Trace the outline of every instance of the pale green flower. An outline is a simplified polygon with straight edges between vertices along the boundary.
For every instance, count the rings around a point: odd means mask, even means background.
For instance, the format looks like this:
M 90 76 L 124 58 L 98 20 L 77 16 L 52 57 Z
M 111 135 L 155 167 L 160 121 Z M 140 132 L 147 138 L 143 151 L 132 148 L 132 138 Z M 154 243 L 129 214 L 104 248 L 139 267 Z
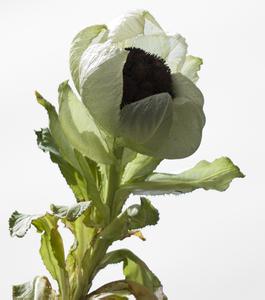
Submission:
M 86 108 L 93 117 L 98 126 L 112 136 L 119 137 L 126 146 L 144 154 L 161 158 L 181 158 L 191 155 L 199 146 L 205 121 L 203 110 L 203 95 L 194 83 L 198 78 L 198 73 L 202 60 L 193 56 L 187 56 L 187 45 L 184 38 L 180 35 L 167 35 L 154 18 L 147 11 L 137 10 L 128 13 L 117 19 L 108 26 L 104 25 L 91 26 L 81 31 L 73 41 L 70 56 L 70 63 L 72 78 Z M 145 76 L 154 77 L 158 81 L 154 83 L 148 81 Z M 136 78 L 138 72 L 143 79 Z M 139 93 L 139 85 L 144 86 Z M 138 94 L 135 100 L 132 94 Z M 144 62 L 137 62 L 138 58 Z M 149 75 L 143 73 L 147 70 Z M 136 49 L 142 49 L 144 52 Z

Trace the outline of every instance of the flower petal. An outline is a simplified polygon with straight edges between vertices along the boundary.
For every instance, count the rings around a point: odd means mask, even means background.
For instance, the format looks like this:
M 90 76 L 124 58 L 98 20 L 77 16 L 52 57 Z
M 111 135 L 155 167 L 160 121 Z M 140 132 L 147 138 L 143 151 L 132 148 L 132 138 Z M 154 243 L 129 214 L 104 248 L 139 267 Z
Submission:
M 80 67 L 81 69 L 80 80 L 81 94 L 82 100 L 97 123 L 102 126 L 105 130 L 115 136 L 119 125 L 120 108 L 123 92 L 123 68 L 127 58 L 128 51 L 119 49 L 114 45 L 108 42 L 102 44 L 95 44 L 87 49 L 81 59 Z
M 205 123 L 205 118 L 203 110 L 203 96 L 199 89 L 187 78 L 179 73 L 172 75 L 175 92 L 175 97 L 173 103 L 173 114 L 172 125 L 170 129 L 168 137 L 165 142 L 161 143 L 161 146 L 157 148 L 155 156 L 163 158 L 173 159 L 186 157 L 194 153 L 200 145 L 202 134 L 202 130 Z
M 82 102 L 78 100 L 74 93 L 72 91 L 67 82 L 65 82 L 60 85 L 59 90 L 60 103 L 59 116 L 60 123 L 66 137 L 74 148 L 84 155 L 93 160 L 101 163 L 105 163 L 109 164 L 112 163 L 112 158 L 107 144 L 100 131 L 95 124 L 93 118 L 89 115 L 88 111 Z
M 172 114 L 172 97 L 167 93 L 161 93 L 143 99 L 125 106 L 121 111 L 121 119 L 120 123 L 121 133 L 122 136 L 130 147 L 138 152 L 150 155 L 155 150 L 152 148 L 157 148 L 166 136 L 168 131 L 171 126 Z
M 201 58 L 192 56 L 187 56 L 185 61 L 184 64 L 181 69 L 181 73 L 187 77 L 192 81 L 195 83 L 196 83 L 199 78 L 198 73 L 203 62 Z
M 177 35 L 168 37 L 169 51 L 168 55 L 166 58 L 166 62 L 167 64 L 170 68 L 172 73 L 175 73 L 179 71 L 183 64 L 184 63 L 187 51 L 187 45 L 184 38 L 181 35 L 177 34 Z
M 130 39 L 140 34 L 146 35 L 164 33 L 164 32 L 160 26 L 149 12 L 144 10 L 134 10 L 130 11 L 114 20 L 109 26 L 110 30 L 109 37 L 113 42 L 120 42 L 125 40 Z
M 126 47 L 132 47 L 139 48 L 145 51 L 146 52 L 159 56 L 161 58 L 166 59 L 170 51 L 169 38 L 165 35 L 160 34 L 158 35 L 147 35 L 149 36 L 141 35 L 137 36 L 136 38 L 130 41 L 130 45 L 128 45 L 128 41 L 126 41 Z
M 106 25 L 95 25 L 86 28 L 79 32 L 75 37 L 72 42 L 70 52 L 70 68 L 72 77 L 77 90 L 79 91 L 79 65 L 81 57 L 84 52 L 90 45 L 101 42 L 105 42 L 107 38 L 108 31 Z

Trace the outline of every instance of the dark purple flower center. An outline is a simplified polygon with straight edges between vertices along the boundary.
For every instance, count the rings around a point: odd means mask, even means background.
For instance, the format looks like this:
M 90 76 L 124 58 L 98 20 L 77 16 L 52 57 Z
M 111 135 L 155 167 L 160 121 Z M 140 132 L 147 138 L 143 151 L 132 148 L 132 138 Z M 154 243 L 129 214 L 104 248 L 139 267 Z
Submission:
M 141 49 L 137 48 L 126 48 L 125 50 L 129 51 L 126 62 L 123 69 L 123 96 L 121 106 L 121 108 L 126 105 L 152 95 L 164 92 L 166 92 L 173 96 L 172 80 L 169 67 L 165 63 L 163 59 L 155 55 L 148 53 Z

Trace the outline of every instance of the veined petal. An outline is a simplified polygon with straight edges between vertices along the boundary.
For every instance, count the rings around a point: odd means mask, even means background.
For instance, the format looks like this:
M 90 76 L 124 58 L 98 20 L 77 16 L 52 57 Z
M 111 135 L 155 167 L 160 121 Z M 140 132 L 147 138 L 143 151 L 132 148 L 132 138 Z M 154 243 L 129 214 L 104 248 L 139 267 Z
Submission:
M 81 59 L 80 68 L 81 66 L 80 83 L 82 100 L 97 123 L 102 126 L 105 130 L 115 136 L 119 125 L 120 111 L 120 105 L 122 100 L 123 90 L 123 68 L 127 58 L 128 51 L 119 49 L 114 45 L 108 42 L 101 44 L 95 44 L 87 49 Z
M 160 34 L 158 35 L 147 35 L 149 36 L 143 35 L 138 35 L 134 40 L 133 38 L 130 42 L 130 46 L 126 40 L 126 47 L 132 47 L 139 48 L 145 51 L 146 52 L 159 56 L 161 58 L 166 59 L 170 51 L 170 49 L 169 38 L 165 35 Z
M 199 89 L 187 78 L 179 73 L 172 75 L 174 87 L 175 97 L 173 100 L 172 111 L 173 115 L 172 124 L 167 137 L 159 146 L 154 156 L 171 159 L 182 158 L 186 157 L 194 153 L 200 145 L 202 134 L 202 130 L 205 123 L 205 118 L 203 110 L 203 96 Z
M 168 36 L 164 34 L 158 34 L 154 35 L 139 35 L 133 39 L 124 41 L 124 47 L 132 47 L 139 48 L 149 53 L 154 54 L 165 60 L 167 65 L 170 67 L 172 73 L 175 73 L 180 70 L 184 63 L 186 57 L 187 49 L 187 45 L 184 38 L 180 34 L 173 36 Z
M 152 155 L 156 148 L 160 146 L 167 134 L 171 126 L 172 116 L 172 97 L 167 93 L 161 93 L 143 99 L 125 106 L 121 111 L 121 123 L 120 121 L 121 134 L 128 144 L 135 150 L 148 155 Z
M 166 62 L 167 64 L 170 68 L 172 73 L 175 73 L 179 71 L 183 64 L 184 63 L 187 51 L 187 45 L 184 38 L 181 35 L 177 34 L 177 35 L 168 37 L 169 50 L 168 55 L 166 58 Z
M 140 34 L 146 35 L 164 33 L 163 29 L 160 26 L 154 18 L 148 11 L 142 10 L 134 10 L 129 12 L 115 19 L 108 27 L 110 28 L 109 37 L 113 42 L 120 42 L 125 40 L 130 39 Z
M 201 108 L 202 108 L 204 104 L 204 100 L 203 95 L 199 89 L 194 83 L 185 76 L 180 73 L 176 73 L 178 74 L 172 74 L 172 78 L 174 94 L 176 99 L 179 98 L 185 98 L 183 97 L 190 99 L 188 100 Z
M 63 130 L 65 135 L 70 142 L 73 147 L 81 153 L 91 159 L 101 163 L 112 163 L 112 159 L 107 144 L 102 136 L 100 131 L 97 127 L 89 113 L 87 109 L 82 102 L 78 100 L 74 93 L 72 91 L 67 82 L 61 84 L 59 88 L 60 105 L 59 114 L 59 119 Z
M 106 25 L 95 25 L 86 28 L 79 32 L 75 37 L 72 42 L 70 52 L 70 68 L 72 77 L 77 90 L 79 91 L 79 65 L 81 57 L 85 50 L 91 45 L 97 43 L 101 43 L 106 41 L 108 32 Z
M 187 56 L 185 61 L 182 67 L 180 72 L 187 77 L 192 81 L 195 83 L 196 83 L 199 78 L 198 73 L 198 72 L 200 69 L 203 62 L 201 58 L 192 56 L 190 55 L 191 56 Z

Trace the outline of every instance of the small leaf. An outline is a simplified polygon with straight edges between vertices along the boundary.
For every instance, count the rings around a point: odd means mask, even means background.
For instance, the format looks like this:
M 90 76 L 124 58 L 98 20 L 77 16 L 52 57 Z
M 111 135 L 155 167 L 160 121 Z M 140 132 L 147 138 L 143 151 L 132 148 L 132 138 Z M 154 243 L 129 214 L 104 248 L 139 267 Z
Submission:
M 56 145 L 52 137 L 48 128 L 44 128 L 39 131 L 35 131 L 35 132 L 37 136 L 37 143 L 39 148 L 45 152 L 48 152 L 53 154 L 57 156 L 61 155 L 60 154 Z
M 49 127 L 51 135 L 56 146 L 63 159 L 65 160 L 69 163 L 76 169 L 80 172 L 80 168 L 74 154 L 74 150 L 73 149 L 67 140 L 67 139 L 63 131 L 60 123 L 58 117 L 57 113 L 54 106 L 46 100 L 37 92 L 35 92 L 38 103 L 42 105 L 46 110 L 48 114 L 49 118 Z
M 137 257 L 134 253 L 127 249 L 120 249 L 107 253 L 101 263 L 98 270 L 105 268 L 107 265 L 112 264 L 123 262 L 123 271 L 126 280 L 133 281 L 146 287 L 149 291 L 153 293 L 157 293 L 158 291 L 162 292 L 162 286 L 160 281 L 155 275 L 139 257 Z M 167 299 L 165 295 L 162 293 L 163 299 Z
M 60 293 L 62 297 L 67 299 L 69 291 L 69 285 L 68 274 L 65 267 L 65 263 L 63 242 L 60 234 L 57 227 L 58 218 L 54 216 L 47 213 L 43 215 L 24 215 L 17 212 L 14 212 L 9 220 L 10 232 L 12 236 L 23 237 L 31 226 L 31 224 L 35 226 L 38 232 L 41 233 L 41 243 L 40 252 L 43 262 L 47 269 L 51 274 L 53 278 L 57 281 L 59 287 Z
M 125 238 L 128 234 L 129 230 L 137 229 L 142 228 L 149 225 L 156 225 L 159 219 L 159 215 L 158 210 L 154 208 L 149 200 L 145 198 L 141 198 L 141 204 L 133 205 L 126 209 L 126 211 L 116 218 L 100 233 L 100 238 L 108 240 L 113 241 Z
M 234 165 L 230 159 L 226 157 L 222 157 L 217 159 L 211 163 L 206 161 L 199 162 L 196 166 L 191 169 L 179 174 L 175 174 L 155 173 L 149 176 L 145 181 L 132 184 L 124 185 L 119 192 L 125 193 L 125 191 L 140 195 L 147 194 L 151 195 L 170 194 L 177 194 L 191 192 L 197 189 L 202 188 L 206 190 L 213 189 L 211 190 L 223 191 L 228 188 L 233 179 L 238 178 L 243 178 L 244 176 L 238 167 Z
M 143 180 L 154 171 L 161 161 L 161 159 L 144 155 L 139 153 L 137 153 L 136 157 L 126 165 L 122 178 L 122 183 L 125 183 L 139 181 Z
M 129 238 L 131 236 L 133 236 L 137 237 L 143 241 L 146 241 L 146 238 L 145 238 L 140 230 L 133 230 L 128 233 Z
M 16 211 L 15 211 L 11 216 L 9 219 L 9 228 L 11 236 L 13 237 L 15 236 L 20 238 L 24 237 L 27 232 L 31 226 L 33 220 L 37 219 L 41 217 L 41 215 L 28 215 L 22 214 Z
M 123 295 L 133 295 L 138 300 L 162 300 L 162 298 L 159 299 L 144 286 L 135 282 L 127 280 L 118 280 L 120 281 L 116 281 L 106 284 L 87 296 L 86 298 L 87 300 L 98 299 L 104 299 L 108 300 L 113 299 L 122 299 L 120 298 L 112 298 L 112 296 Z M 107 297 L 105 298 L 100 298 L 102 297 Z
M 50 300 L 54 300 L 58 299 L 55 292 L 52 288 L 50 283 L 46 277 L 36 276 L 33 281 L 24 283 L 25 284 L 15 285 L 13 287 L 13 300 L 45 300 L 49 299 Z
M 51 209 L 54 215 L 58 217 L 59 218 L 65 218 L 69 221 L 72 222 L 76 220 L 79 217 L 90 207 L 91 203 L 92 202 L 86 201 L 85 202 L 81 202 L 73 205 L 71 207 L 55 205 L 53 204 L 51 205 Z

